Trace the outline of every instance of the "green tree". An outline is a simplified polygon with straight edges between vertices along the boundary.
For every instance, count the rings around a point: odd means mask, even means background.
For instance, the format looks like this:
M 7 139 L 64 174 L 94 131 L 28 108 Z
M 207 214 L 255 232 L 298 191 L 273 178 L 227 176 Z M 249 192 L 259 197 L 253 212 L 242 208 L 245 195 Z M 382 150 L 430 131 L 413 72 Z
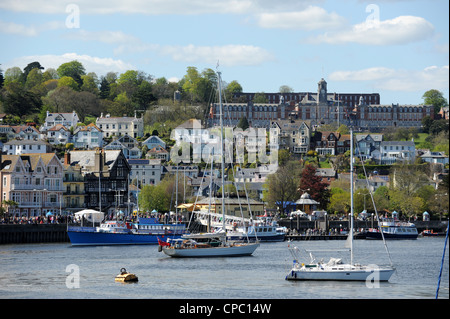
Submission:
M 282 85 L 281 87 L 280 85 L 279 92 L 280 93 L 291 93 L 293 92 L 293 88 L 287 85 Z
M 135 108 L 134 103 L 128 98 L 127 94 L 124 92 L 120 94 L 114 99 L 115 103 L 110 106 L 114 108 L 109 108 L 108 111 L 112 116 L 122 116 L 125 114 L 129 116 L 133 115 Z
M 25 84 L 25 89 L 30 90 L 39 85 L 43 82 L 43 76 L 41 70 L 37 68 L 34 68 L 28 73 Z
M 236 94 L 242 93 L 243 89 L 241 85 L 235 80 L 234 80 L 230 82 L 225 89 L 225 94 L 227 101 L 233 101 L 233 96 Z
M 57 70 L 58 76 L 61 78 L 67 76 L 67 77 L 71 77 L 78 85 L 80 88 L 83 84 L 82 76 L 86 74 L 84 66 L 79 62 L 75 60 L 70 62 L 64 63 L 59 66 Z
M 429 105 L 433 105 L 434 107 L 434 113 L 437 114 L 440 110 L 443 106 L 444 107 L 448 106 L 448 102 L 446 98 L 442 95 L 444 94 L 438 90 L 434 89 L 432 89 L 425 92 L 422 97 L 424 100 L 424 104 Z
M 0 90 L 3 86 L 4 80 L 3 71 L 4 70 L 0 69 Z
M 3 89 L 2 99 L 3 105 L 3 112 L 21 117 L 21 116 L 39 112 L 42 105 L 42 101 L 38 95 L 30 91 L 24 89 L 20 83 L 12 83 Z
M 333 188 L 331 197 L 328 206 L 327 206 L 329 211 L 335 213 L 349 213 L 350 211 L 350 193 L 345 191 L 341 189 L 334 189 Z
M 244 117 L 242 117 L 239 121 L 237 125 L 238 128 L 240 128 L 245 131 L 248 127 L 249 129 L 249 124 L 247 119 L 244 115 Z
M 62 87 L 65 86 L 70 88 L 75 91 L 77 91 L 79 90 L 79 86 L 77 82 L 71 77 L 67 76 L 62 76 L 58 81 L 58 87 Z
M 4 84 L 7 85 L 11 83 L 23 84 L 24 83 L 23 78 L 23 74 L 22 70 L 18 67 L 11 67 L 13 68 L 9 68 L 5 71 L 4 78 Z
M 253 98 L 253 103 L 268 103 L 268 101 L 264 92 L 258 92 L 257 94 L 256 92 Z
M 83 91 L 89 92 L 93 94 L 98 95 L 99 94 L 99 90 L 97 86 L 95 78 L 96 76 L 89 74 L 90 75 L 85 75 L 81 76 L 83 84 L 81 85 L 80 90 Z
M 297 184 L 298 186 L 298 176 L 293 173 L 295 169 L 294 165 L 290 163 L 284 166 L 279 166 L 278 170 L 274 173 L 267 176 L 266 182 L 264 187 L 263 196 L 263 200 L 267 202 L 270 207 L 276 207 L 276 202 L 294 201 L 298 199 Z M 280 207 L 280 213 L 284 215 L 284 207 L 282 204 Z
M 30 72 L 35 69 L 40 71 L 44 69 L 45 68 L 41 66 L 39 62 L 35 61 L 36 62 L 29 63 L 24 69 L 23 74 L 23 78 L 22 82 L 25 82 L 27 79 Z
M 101 79 L 99 93 L 100 98 L 105 99 L 109 97 L 110 93 L 110 84 L 107 80 L 106 77 L 102 76 Z

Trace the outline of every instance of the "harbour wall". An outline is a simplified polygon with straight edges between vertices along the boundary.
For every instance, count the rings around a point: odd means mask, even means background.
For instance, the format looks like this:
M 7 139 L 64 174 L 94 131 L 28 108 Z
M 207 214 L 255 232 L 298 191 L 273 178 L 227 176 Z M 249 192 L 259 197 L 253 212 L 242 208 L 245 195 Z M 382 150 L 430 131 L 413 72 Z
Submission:
M 279 224 L 292 230 L 296 230 L 299 232 L 304 232 L 310 229 L 319 229 L 327 231 L 332 230 L 349 230 L 349 220 L 330 220 L 320 219 L 313 221 L 299 219 L 293 218 L 292 220 L 288 219 L 282 219 Z M 431 221 L 413 221 L 419 233 L 427 229 L 433 230 L 436 232 L 445 232 L 449 221 L 429 220 Z M 378 227 L 377 221 L 368 220 L 364 221 L 360 220 L 354 220 L 354 229 L 361 229 L 374 228 Z
M 69 242 L 66 224 L 0 224 L 0 244 L 29 243 L 46 243 Z M 300 233 L 310 229 L 335 230 L 348 229 L 348 221 L 345 220 L 341 221 L 330 220 L 326 221 L 322 220 L 311 221 L 307 220 L 296 220 L 282 219 L 279 224 L 292 230 L 295 229 Z M 418 221 L 414 222 L 419 232 L 430 228 L 436 232 L 445 232 L 447 227 L 448 221 L 430 220 L 432 221 Z M 356 229 L 365 228 L 377 227 L 377 222 L 357 220 L 353 222 Z M 338 235 L 335 239 L 341 239 Z
M 45 243 L 70 242 L 67 233 L 67 225 L 65 224 L 17 224 L 5 224 L 0 226 L 0 244 L 27 243 Z

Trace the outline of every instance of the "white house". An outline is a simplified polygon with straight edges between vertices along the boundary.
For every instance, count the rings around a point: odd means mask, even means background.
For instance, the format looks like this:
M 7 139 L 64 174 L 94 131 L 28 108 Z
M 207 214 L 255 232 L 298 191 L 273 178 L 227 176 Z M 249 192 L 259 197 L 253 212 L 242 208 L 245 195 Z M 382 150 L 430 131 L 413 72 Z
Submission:
M 53 127 L 49 129 L 46 131 L 47 135 L 47 141 L 51 144 L 56 145 L 61 144 L 65 144 L 71 141 L 71 131 L 61 124 L 58 124 Z
M 50 129 L 56 125 L 60 124 L 64 126 L 69 129 L 72 127 L 74 128 L 78 125 L 77 124 L 81 122 L 76 112 L 74 111 L 71 113 L 51 113 L 47 110 L 47 115 L 44 123 L 41 127 L 39 131 L 44 132 Z
M 157 159 L 127 159 L 131 169 L 130 172 L 130 181 L 136 180 L 138 185 L 142 186 L 147 185 L 154 185 L 158 184 L 161 180 L 162 170 L 161 160 Z
M 433 152 L 428 150 L 427 152 L 426 152 L 422 155 L 420 157 L 423 161 L 431 163 L 437 163 L 445 165 L 449 163 L 449 157 L 444 154 L 446 153 L 442 152 Z
M 84 126 L 79 126 L 75 129 L 72 140 L 75 148 L 83 148 L 92 149 L 98 147 L 103 147 L 103 132 L 93 123 L 88 124 L 90 125 Z
M 159 145 L 160 146 L 163 148 L 166 148 L 166 144 L 162 139 L 157 136 L 153 135 L 154 136 L 151 136 L 144 141 L 142 142 L 142 146 L 146 145 L 147 146 L 149 150 Z
M 139 143 L 133 138 L 126 134 L 122 136 L 120 136 L 120 137 L 109 144 L 105 146 L 105 149 L 110 150 L 122 150 L 122 151 L 124 155 L 127 159 L 138 159 L 140 158 L 142 153 L 138 146 Z
M 413 141 L 382 141 L 380 144 L 380 158 L 373 158 L 379 161 L 380 164 L 385 165 L 389 165 L 399 161 L 415 162 L 415 145 Z
M 130 136 L 135 138 L 144 136 L 143 135 L 144 126 L 143 122 L 143 118 L 138 118 L 135 111 L 135 117 L 129 117 L 126 116 L 122 117 L 112 117 L 108 114 L 104 117 L 102 112 L 101 116 L 96 120 L 96 124 L 104 133 L 104 137 L 117 136 L 121 136 L 126 134 Z
M 43 134 L 40 133 L 34 126 L 30 125 L 26 125 L 8 126 L 3 126 L 2 124 L 2 130 L 0 131 L 6 133 L 7 137 L 8 140 L 15 139 L 31 140 L 35 140 L 43 138 Z
M 9 155 L 16 155 L 36 153 L 47 153 L 51 152 L 51 146 L 47 142 L 40 140 L 12 140 L 3 144 L 3 152 Z

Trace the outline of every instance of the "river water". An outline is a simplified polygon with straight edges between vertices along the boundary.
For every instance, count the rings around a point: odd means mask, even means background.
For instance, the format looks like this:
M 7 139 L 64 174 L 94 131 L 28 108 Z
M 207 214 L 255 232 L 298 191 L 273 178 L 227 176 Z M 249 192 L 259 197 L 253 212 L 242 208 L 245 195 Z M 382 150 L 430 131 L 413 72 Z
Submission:
M 293 262 L 287 244 L 308 249 L 327 249 L 342 248 L 344 241 L 305 241 L 273 243 L 262 243 L 251 257 L 192 259 L 179 259 L 171 258 L 158 251 L 157 246 L 119 246 L 73 247 L 69 243 L 4 245 L 0 247 L 0 299 L 95 299 L 99 298 L 168 299 L 312 299 L 364 298 L 377 299 L 430 299 L 435 298 L 445 239 L 440 238 L 420 238 L 416 240 L 388 241 L 388 247 L 393 263 L 397 270 L 390 281 L 371 287 L 362 282 L 300 282 L 286 281 L 285 276 Z M 354 260 L 362 264 L 390 264 L 382 241 L 356 240 Z M 449 256 L 448 245 L 440 284 L 439 298 L 449 298 Z M 117 283 L 114 279 L 122 267 L 139 277 L 138 283 L 130 284 Z M 347 253 L 334 252 L 315 256 L 328 262 L 328 257 L 347 257 Z

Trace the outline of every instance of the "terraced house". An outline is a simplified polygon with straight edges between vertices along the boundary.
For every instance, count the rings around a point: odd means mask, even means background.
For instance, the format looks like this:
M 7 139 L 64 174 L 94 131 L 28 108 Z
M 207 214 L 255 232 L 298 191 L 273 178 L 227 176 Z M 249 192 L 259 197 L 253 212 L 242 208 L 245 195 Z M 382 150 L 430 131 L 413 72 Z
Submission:
M 0 190 L 2 207 L 5 201 L 13 201 L 18 205 L 13 205 L 8 208 L 9 216 L 24 216 L 28 217 L 37 216 L 43 216 L 50 212 L 57 213 L 62 209 L 63 201 L 63 166 L 61 162 L 54 153 L 47 153 L 43 154 L 5 155 L 0 155 L 0 173 L 1 183 Z

